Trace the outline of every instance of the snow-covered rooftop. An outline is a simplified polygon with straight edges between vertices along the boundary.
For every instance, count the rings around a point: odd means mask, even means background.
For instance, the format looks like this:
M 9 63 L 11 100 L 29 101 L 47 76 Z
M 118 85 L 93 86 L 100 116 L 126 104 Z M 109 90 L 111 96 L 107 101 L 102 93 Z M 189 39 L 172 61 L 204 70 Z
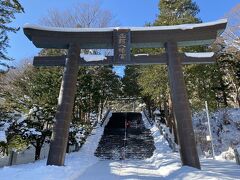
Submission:
M 216 25 L 224 23 L 227 23 L 227 19 L 222 19 L 215 21 L 211 22 L 194 24 L 186 24 L 167 26 L 160 26 L 142 27 L 116 27 L 98 28 L 67 28 L 53 27 L 41 26 L 33 24 L 30 24 L 28 23 L 23 26 L 24 29 L 28 29 L 26 28 L 32 29 L 48 31 L 67 32 L 110 32 L 114 30 L 123 29 L 128 29 L 132 31 L 146 31 L 165 30 L 178 30 L 176 29 L 183 30 L 194 29 L 194 28 L 210 26 Z

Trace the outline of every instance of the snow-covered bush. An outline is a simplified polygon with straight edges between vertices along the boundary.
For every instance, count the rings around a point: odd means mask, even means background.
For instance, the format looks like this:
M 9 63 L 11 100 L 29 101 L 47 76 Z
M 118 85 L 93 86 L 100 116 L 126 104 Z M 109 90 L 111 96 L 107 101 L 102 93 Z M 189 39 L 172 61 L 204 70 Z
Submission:
M 11 151 L 13 149 L 20 151 L 27 148 L 27 145 L 32 144 L 36 150 L 35 155 L 35 159 L 39 159 L 42 145 L 46 142 L 49 142 L 51 134 L 52 127 L 54 115 L 55 113 L 54 109 L 50 108 L 42 108 L 37 105 L 33 105 L 28 114 L 23 114 L 16 111 L 7 113 L 4 118 L 0 122 L 0 131 L 5 132 L 7 141 L 7 145 L 2 147 L 5 152 Z
M 35 160 L 39 159 L 41 151 L 41 149 L 44 143 L 49 143 L 50 141 L 51 134 L 55 111 L 54 109 L 49 107 L 49 108 L 45 107 L 43 108 L 37 105 L 33 105 L 33 106 L 29 111 L 29 112 L 25 117 L 20 120 L 18 120 L 20 126 L 18 130 L 18 135 L 19 133 L 22 137 L 22 138 L 26 139 L 28 143 L 35 147 Z
M 90 122 L 92 126 L 96 124 L 94 123 L 97 123 L 97 120 L 98 118 L 96 113 L 90 113 Z
M 77 147 L 74 149 L 78 150 L 84 143 L 86 139 L 90 133 L 93 127 L 97 121 L 97 114 L 95 113 L 90 113 L 90 118 L 88 122 L 82 123 L 77 122 L 73 123 L 70 124 L 69 133 L 69 137 L 68 146 L 70 145 L 74 145 Z
M 231 160 L 235 160 L 235 158 L 234 151 L 230 146 L 228 150 L 221 153 L 220 157 L 224 158 L 222 159 Z
M 240 109 L 221 109 L 215 112 L 211 113 L 210 114 L 210 122 L 212 131 L 213 141 L 214 146 L 216 155 L 221 155 L 223 158 L 228 159 L 233 159 L 234 155 L 232 148 L 233 149 L 240 145 L 240 131 L 239 127 L 240 121 Z M 197 143 L 200 145 L 202 151 L 206 154 L 211 151 L 211 145 L 209 141 L 207 141 L 206 136 L 210 135 L 209 134 L 206 112 L 202 111 L 203 112 L 195 113 L 193 116 L 193 124 Z
M 68 146 L 69 148 L 69 145 L 74 146 L 75 146 L 75 150 L 79 150 L 80 147 L 85 143 L 86 139 L 90 133 L 92 129 L 92 126 L 87 124 L 75 124 L 71 123 L 70 126 L 69 133 L 69 137 Z
M 0 148 L 2 153 L 2 155 L 8 154 L 12 149 L 15 149 L 17 151 L 19 151 L 25 148 L 26 146 L 26 142 L 20 138 L 22 137 L 18 135 L 20 124 L 25 118 L 26 117 L 22 114 L 16 111 L 14 112 L 6 112 L 4 116 L 0 116 L 2 117 L 0 121 L 0 131 L 5 134 L 5 138 L 6 140 L 0 144 Z
M 0 152 L 3 156 L 5 154 L 5 150 L 7 145 L 7 141 L 5 131 L 0 131 Z
M 86 138 L 87 132 L 85 129 L 85 126 L 83 125 L 76 125 L 72 124 L 70 125 L 69 134 L 69 145 L 76 145 L 80 146 L 84 143 Z

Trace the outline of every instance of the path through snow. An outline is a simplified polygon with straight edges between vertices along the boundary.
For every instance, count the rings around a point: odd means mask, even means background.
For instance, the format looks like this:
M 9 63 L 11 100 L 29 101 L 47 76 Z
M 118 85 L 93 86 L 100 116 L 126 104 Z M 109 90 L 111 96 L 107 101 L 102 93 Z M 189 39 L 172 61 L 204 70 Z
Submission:
M 169 148 L 167 143 L 162 136 L 160 136 L 159 131 L 155 125 L 151 129 L 156 148 L 152 157 L 148 159 L 144 160 L 109 161 L 99 159 L 94 156 L 94 152 L 103 133 L 103 128 L 99 127 L 93 130 L 93 135 L 89 136 L 86 142 L 79 152 L 73 153 L 66 156 L 66 166 L 62 167 L 50 166 L 46 166 L 46 160 L 38 161 L 34 163 L 9 167 L 0 168 L 0 179 L 7 180 L 28 180 L 32 179 L 37 180 L 105 180 L 136 179 L 156 180 L 154 179 L 174 179 L 178 180 L 185 179 L 227 179 L 240 179 L 240 175 L 239 166 L 238 166 L 231 162 L 226 162 L 208 159 L 201 159 L 202 171 L 188 167 L 181 167 L 180 159 L 178 153 L 173 153 Z M 151 128 L 147 122 L 145 117 L 143 117 L 146 127 Z

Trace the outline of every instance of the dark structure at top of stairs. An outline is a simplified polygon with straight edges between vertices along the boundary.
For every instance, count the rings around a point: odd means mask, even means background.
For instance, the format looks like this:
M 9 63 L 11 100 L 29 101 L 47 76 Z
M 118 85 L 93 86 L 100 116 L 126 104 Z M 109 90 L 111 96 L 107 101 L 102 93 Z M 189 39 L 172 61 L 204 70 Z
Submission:
M 104 133 L 100 141 L 97 149 L 95 155 L 103 159 L 143 159 L 151 157 L 155 148 L 153 138 L 150 133 L 150 130 L 146 129 L 143 123 L 142 117 L 140 113 L 134 113 L 128 112 L 130 113 L 113 113 L 107 125 L 105 126 Z

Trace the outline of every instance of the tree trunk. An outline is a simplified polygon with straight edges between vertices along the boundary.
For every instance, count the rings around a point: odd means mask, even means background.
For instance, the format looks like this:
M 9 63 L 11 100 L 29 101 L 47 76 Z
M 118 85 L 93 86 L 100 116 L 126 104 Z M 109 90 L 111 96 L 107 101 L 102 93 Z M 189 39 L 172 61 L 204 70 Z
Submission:
M 147 109 L 149 113 L 149 117 L 151 118 L 152 117 L 151 110 L 151 104 L 149 99 L 151 99 L 149 97 L 145 96 L 144 98 L 143 96 L 143 101 L 144 101 L 146 105 L 146 109 Z
M 174 116 L 173 107 L 171 99 L 171 97 L 169 97 L 169 120 L 171 123 L 171 127 L 173 131 L 174 139 L 175 143 L 178 144 L 178 139 L 177 132 L 176 121 Z
M 173 127 L 174 141 L 177 145 L 178 144 L 178 140 L 177 131 L 176 122 L 175 124 L 174 115 L 173 117 Z
M 76 115 L 76 97 L 74 97 L 74 101 L 72 111 L 72 120 L 74 120 L 75 121 L 77 116 Z
M 237 98 L 238 108 L 240 108 L 240 96 L 238 94 L 237 96 L 236 100 Z
M 236 102 L 239 109 L 240 107 L 240 94 L 238 86 L 236 89 Z
M 78 105 L 79 116 L 80 122 L 83 120 L 81 119 L 82 117 L 82 105 L 80 101 Z
M 166 126 L 169 127 L 171 123 L 172 119 L 173 121 L 172 117 L 173 113 L 172 115 L 173 111 L 172 113 L 172 105 L 171 98 L 169 95 L 168 102 L 168 109 L 166 119 Z
M 69 152 L 70 145 L 69 142 L 68 142 L 66 150 L 66 153 L 70 153 Z
M 41 143 L 37 141 L 35 148 L 35 160 L 39 160 L 40 159 L 42 144 Z
M 152 113 L 151 104 L 151 100 L 148 96 L 146 100 L 147 109 L 149 114 L 149 118 L 152 118 Z
M 224 83 L 222 78 L 220 78 L 220 84 L 222 91 L 223 101 L 224 107 L 228 107 L 227 96 L 227 94 L 225 90 Z

